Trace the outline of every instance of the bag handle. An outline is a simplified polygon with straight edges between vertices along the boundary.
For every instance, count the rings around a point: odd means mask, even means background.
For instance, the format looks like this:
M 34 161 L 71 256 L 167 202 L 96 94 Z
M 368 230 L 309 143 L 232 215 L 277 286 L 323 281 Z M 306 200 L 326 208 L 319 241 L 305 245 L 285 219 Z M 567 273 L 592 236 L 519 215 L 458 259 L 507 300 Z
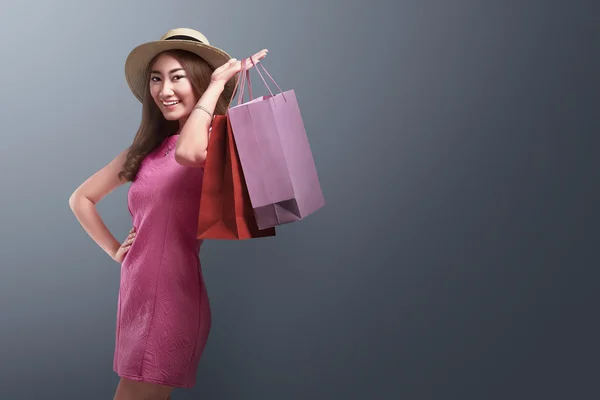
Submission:
M 246 68 L 246 59 L 245 59 L 240 63 L 242 64 L 241 79 L 241 96 L 238 96 L 238 105 L 242 104 L 244 99 L 245 91 L 244 92 L 245 87 L 246 79 L 248 83 L 249 95 L 249 100 L 253 100 L 251 82 L 250 77 L 250 73 L 249 69 Z
M 243 102 L 245 82 L 246 77 L 248 81 L 250 100 L 253 99 L 250 79 L 249 70 L 245 68 L 245 64 L 246 60 L 245 59 L 241 61 L 242 66 L 242 70 L 238 74 L 242 75 L 241 76 L 236 83 L 227 107 L 229 109 L 234 98 L 236 93 L 241 89 L 241 93 L 238 97 L 238 106 L 240 103 L 240 98 Z
M 252 59 L 251 59 L 254 66 L 256 66 L 256 70 L 260 76 L 268 90 L 272 97 L 273 96 L 274 96 L 271 90 L 260 71 L 259 66 L 263 68 L 264 71 L 269 77 L 277 87 L 282 95 L 285 101 L 287 102 L 284 95 L 282 90 L 274 79 L 269 73 L 264 66 L 260 61 L 260 60 L 255 63 Z
M 246 68 L 246 59 L 241 61 L 242 69 L 239 74 L 240 74 L 240 78 L 237 83 L 233 91 L 232 95 L 230 99 L 228 109 L 231 104 L 235 95 L 238 90 L 242 90 L 238 97 L 238 101 L 237 106 L 243 103 L 245 93 L 244 89 L 246 80 L 248 81 L 249 94 L 250 98 L 249 100 L 253 100 L 251 84 L 250 73 L 249 69 Z M 278 88 L 280 93 L 283 97 L 286 102 L 285 96 L 281 88 L 274 79 L 264 66 L 260 61 L 255 62 L 251 57 L 250 59 L 253 65 L 256 66 L 256 69 L 262 80 L 272 97 L 274 95 L 264 78 L 260 71 L 259 67 L 262 67 L 264 71 Z

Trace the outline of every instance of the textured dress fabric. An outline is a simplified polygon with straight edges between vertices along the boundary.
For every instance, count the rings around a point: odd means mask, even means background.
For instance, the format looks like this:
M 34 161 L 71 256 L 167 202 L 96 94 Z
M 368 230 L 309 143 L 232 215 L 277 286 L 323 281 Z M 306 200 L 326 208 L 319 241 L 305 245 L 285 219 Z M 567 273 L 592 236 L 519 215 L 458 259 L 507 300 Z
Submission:
M 116 324 L 116 333 L 113 369 L 121 377 L 134 380 L 187 388 L 195 386 L 197 368 L 208 338 L 211 322 L 211 312 L 202 272 L 199 254 L 202 241 L 196 238 L 203 169 L 182 166 L 174 160 L 174 148 L 179 135 L 173 135 L 166 138 L 159 147 L 145 157 L 141 164 L 136 178 L 130 185 L 127 201 L 137 235 L 121 265 L 121 271 Z

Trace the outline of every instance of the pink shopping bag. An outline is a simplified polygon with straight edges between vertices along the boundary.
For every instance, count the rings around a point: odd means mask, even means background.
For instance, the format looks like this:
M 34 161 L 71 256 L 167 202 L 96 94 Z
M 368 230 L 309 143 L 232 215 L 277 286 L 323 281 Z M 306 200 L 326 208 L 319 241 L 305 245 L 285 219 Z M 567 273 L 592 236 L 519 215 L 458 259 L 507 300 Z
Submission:
M 325 201 L 297 99 L 293 89 L 282 92 L 279 86 L 260 62 L 253 64 L 271 94 L 253 99 L 249 71 L 243 62 L 239 85 L 238 105 L 228 108 L 228 114 L 231 124 L 234 138 L 250 199 L 259 229 L 263 229 L 300 220 L 314 213 L 325 205 Z M 260 66 L 278 88 L 280 93 L 274 95 L 260 72 Z M 248 81 L 250 100 L 243 104 L 245 80 Z

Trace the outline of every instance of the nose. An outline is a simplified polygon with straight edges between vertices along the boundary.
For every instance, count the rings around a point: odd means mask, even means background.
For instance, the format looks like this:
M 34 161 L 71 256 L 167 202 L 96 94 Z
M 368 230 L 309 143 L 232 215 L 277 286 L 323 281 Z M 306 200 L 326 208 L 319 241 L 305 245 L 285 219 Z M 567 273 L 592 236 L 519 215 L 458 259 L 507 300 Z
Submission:
M 169 82 L 167 81 L 163 81 L 163 83 L 159 92 L 159 96 L 162 98 L 168 98 L 168 97 L 173 95 L 175 93 L 174 92 Z

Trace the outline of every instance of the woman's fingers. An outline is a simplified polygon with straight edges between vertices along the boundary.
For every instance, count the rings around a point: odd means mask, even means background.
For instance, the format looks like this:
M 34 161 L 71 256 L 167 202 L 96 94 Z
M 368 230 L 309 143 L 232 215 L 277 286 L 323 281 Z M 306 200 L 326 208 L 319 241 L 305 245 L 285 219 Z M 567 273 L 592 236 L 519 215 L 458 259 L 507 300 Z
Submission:
M 249 69 L 253 67 L 256 62 L 264 58 L 268 53 L 268 49 L 264 49 L 247 58 L 246 61 L 246 65 L 247 69 Z
M 134 240 L 136 236 L 136 234 L 132 229 L 130 232 L 130 233 L 122 244 L 121 247 L 125 249 L 126 248 L 130 247 Z
M 254 61 L 255 62 L 263 58 L 268 54 L 268 49 L 264 49 L 245 59 L 246 63 L 246 64 L 250 69 L 253 59 Z M 228 68 L 234 65 L 237 66 L 241 67 L 242 61 L 235 58 L 231 58 L 230 60 L 219 68 Z
M 267 56 L 268 50 L 266 49 L 263 50 L 253 55 L 251 58 L 255 62 L 258 60 L 262 59 Z
M 251 69 L 255 64 L 266 56 L 268 52 L 268 49 L 263 49 L 252 56 L 239 61 L 235 58 L 231 58 L 224 64 L 219 67 L 213 72 L 212 77 L 213 79 L 221 81 L 228 81 L 235 74 L 243 70 L 242 61 L 243 61 L 245 65 L 245 69 Z
M 254 54 L 252 57 L 253 59 L 257 59 L 264 58 L 264 56 L 266 56 L 268 52 L 268 50 L 264 49 L 266 50 L 263 50 Z

